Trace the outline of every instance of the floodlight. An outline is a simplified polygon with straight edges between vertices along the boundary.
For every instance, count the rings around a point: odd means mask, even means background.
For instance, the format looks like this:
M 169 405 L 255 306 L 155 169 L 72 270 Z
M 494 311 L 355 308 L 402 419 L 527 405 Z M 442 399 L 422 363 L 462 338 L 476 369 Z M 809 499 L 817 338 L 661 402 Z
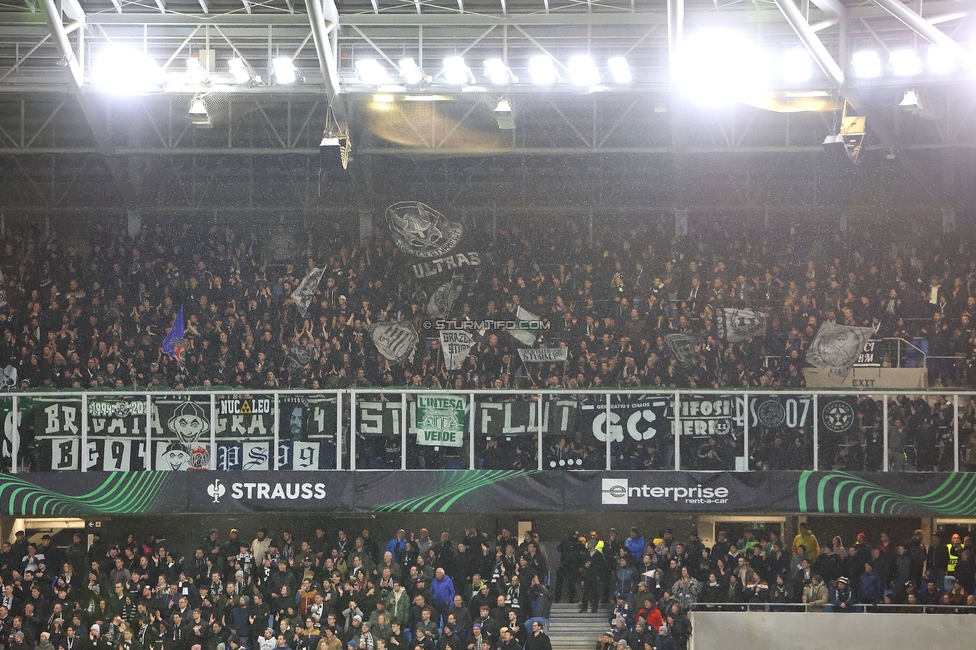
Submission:
M 600 83 L 600 75 L 592 59 L 589 55 L 575 55 L 570 58 L 568 66 L 569 74 L 571 82 L 575 85 L 589 87 L 596 85 Z
M 228 60 L 230 72 L 235 82 L 239 84 L 256 83 L 260 83 L 261 78 L 254 73 L 241 58 L 235 57 Z
M 456 56 L 443 59 L 443 69 L 445 81 L 451 85 L 463 85 L 474 82 L 474 76 L 462 57 Z
M 902 76 L 910 76 L 922 73 L 922 63 L 918 55 L 914 50 L 905 49 L 892 51 L 889 56 L 892 69 L 895 75 Z
M 401 75 L 408 85 L 418 85 L 430 82 L 430 78 L 423 71 L 413 58 L 404 58 L 399 61 L 398 65 Z
M 380 85 L 388 83 L 389 77 L 387 69 L 374 59 L 360 59 L 355 62 L 355 67 L 358 76 L 362 82 L 368 85 Z
M 192 57 L 186 60 L 187 69 L 187 73 L 191 83 L 198 84 L 205 84 L 209 82 L 209 73 L 202 65 L 199 58 L 195 57 Z
M 633 76 L 631 68 L 624 57 L 613 57 L 608 60 L 608 66 L 614 82 L 618 84 L 627 84 L 632 82 Z
M 552 59 L 549 55 L 537 55 L 530 58 L 528 65 L 529 73 L 533 83 L 539 85 L 551 85 L 559 81 L 560 77 L 557 69 Z
M 909 109 L 920 108 L 919 95 L 917 90 L 910 89 L 905 91 L 902 101 L 899 104 L 900 107 L 904 107 Z
M 340 147 L 340 139 L 329 132 L 324 132 L 319 146 L 320 152 L 324 154 L 328 153 L 331 149 Z
M 852 56 L 852 63 L 854 71 L 856 77 L 863 78 L 873 78 L 880 77 L 882 73 L 882 65 L 880 57 L 877 52 L 870 50 L 855 52 Z
M 780 77 L 785 81 L 789 83 L 802 83 L 809 80 L 813 73 L 813 63 L 808 50 L 797 48 L 786 51 L 782 55 L 780 61 L 779 69 Z
M 209 128 L 212 126 L 205 102 L 202 98 L 196 97 L 191 102 L 188 113 L 188 118 L 193 125 L 199 128 Z
M 931 92 L 927 89 L 921 92 L 916 89 L 909 89 L 905 91 L 903 98 L 899 104 L 899 107 L 913 114 L 925 119 L 937 120 L 945 118 L 945 104 L 944 97 L 937 92 Z
M 493 112 L 499 129 L 504 130 L 511 130 L 515 129 L 515 125 L 511 102 L 506 98 L 500 98 Z
M 770 58 L 764 54 L 758 45 L 735 34 L 723 31 L 704 31 L 686 40 L 678 54 L 676 81 L 688 97 L 697 102 L 712 105 L 732 102 L 751 95 L 767 86 L 770 75 Z
M 949 74 L 955 71 L 956 67 L 956 60 L 952 54 L 946 47 L 938 45 L 932 45 L 928 47 L 927 58 L 927 64 L 929 71 L 935 74 Z
M 518 82 L 517 78 L 509 67 L 499 58 L 489 59 L 484 61 L 484 67 L 485 75 L 493 85 L 505 85 Z
M 104 48 L 96 59 L 93 68 L 93 82 L 103 91 L 115 94 L 134 94 L 157 91 L 161 91 L 165 80 L 165 73 L 153 59 L 140 53 L 117 46 L 111 45 Z
M 272 60 L 272 68 L 277 84 L 282 85 L 292 84 L 304 80 L 300 73 L 295 66 L 291 57 L 279 57 Z

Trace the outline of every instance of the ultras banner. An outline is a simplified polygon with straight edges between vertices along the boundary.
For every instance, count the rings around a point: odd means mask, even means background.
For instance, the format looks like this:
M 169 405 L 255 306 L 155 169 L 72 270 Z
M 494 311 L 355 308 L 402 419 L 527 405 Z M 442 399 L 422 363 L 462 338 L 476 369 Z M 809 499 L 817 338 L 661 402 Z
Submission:
M 206 470 L 195 472 L 42 473 L 21 475 L 0 474 L 0 509 L 13 516 L 76 516 L 88 514 L 227 513 L 247 511 L 370 512 L 527 512 L 632 511 L 741 514 L 750 513 L 789 513 L 976 517 L 976 474 L 833 473 L 829 472 L 590 472 L 462 471 L 318 472 L 223 472 Z

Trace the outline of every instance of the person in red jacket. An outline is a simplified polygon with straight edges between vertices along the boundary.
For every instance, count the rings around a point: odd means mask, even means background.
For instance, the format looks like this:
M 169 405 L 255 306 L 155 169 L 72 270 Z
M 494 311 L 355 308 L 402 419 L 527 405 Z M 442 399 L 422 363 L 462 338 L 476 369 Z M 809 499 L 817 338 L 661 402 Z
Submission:
M 648 599 L 644 601 L 644 605 L 638 610 L 637 617 L 638 620 L 643 620 L 647 623 L 648 629 L 655 630 L 664 624 L 664 619 L 659 609 Z

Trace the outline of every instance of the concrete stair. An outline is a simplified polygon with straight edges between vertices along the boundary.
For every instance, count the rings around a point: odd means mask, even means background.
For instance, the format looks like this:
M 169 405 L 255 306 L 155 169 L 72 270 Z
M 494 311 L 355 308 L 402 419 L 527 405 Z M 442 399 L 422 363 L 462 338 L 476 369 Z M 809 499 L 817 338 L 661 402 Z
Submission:
M 579 603 L 555 603 L 551 608 L 548 633 L 554 650 L 593 650 L 599 634 L 610 628 L 607 618 L 609 614 L 608 605 L 604 604 L 600 606 L 599 613 L 579 613 Z

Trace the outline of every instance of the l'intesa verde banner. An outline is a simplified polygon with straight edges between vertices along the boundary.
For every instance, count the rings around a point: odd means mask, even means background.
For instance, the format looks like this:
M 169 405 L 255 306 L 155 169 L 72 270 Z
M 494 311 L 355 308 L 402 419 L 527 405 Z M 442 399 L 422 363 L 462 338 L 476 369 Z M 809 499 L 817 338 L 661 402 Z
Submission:
M 809 472 L 713 473 L 667 472 L 527 472 L 523 471 L 259 472 L 218 472 L 203 470 L 192 472 L 140 472 L 42 473 L 0 476 L 0 513 L 19 516 L 77 516 L 93 514 L 228 513 L 249 511 L 420 512 L 424 513 L 619 511 L 710 513 L 789 513 L 976 517 L 976 473 L 925 474 Z

